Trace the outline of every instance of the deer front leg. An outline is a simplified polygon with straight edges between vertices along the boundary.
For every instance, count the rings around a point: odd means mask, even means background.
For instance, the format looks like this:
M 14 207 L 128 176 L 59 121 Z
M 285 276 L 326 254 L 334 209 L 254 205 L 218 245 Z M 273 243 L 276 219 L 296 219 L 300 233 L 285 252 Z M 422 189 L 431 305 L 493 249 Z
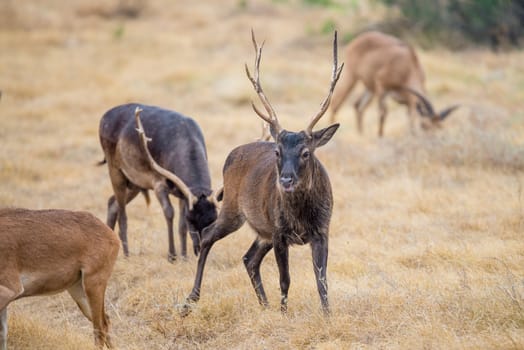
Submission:
M 206 260 L 210 250 L 214 243 L 240 228 L 246 219 L 239 215 L 233 214 L 229 217 L 227 209 L 214 223 L 207 227 L 202 232 L 202 236 L 200 246 L 200 253 L 198 261 L 196 274 L 193 288 L 186 300 L 188 302 L 197 302 L 200 298 L 200 292 Z
M 267 299 L 262 282 L 260 274 L 260 265 L 266 254 L 270 251 L 272 247 L 272 243 L 270 242 L 259 241 L 259 239 L 256 239 L 248 251 L 243 257 L 243 261 L 249 276 L 252 284 L 255 290 L 260 305 L 267 307 L 268 303 Z
M 407 113 L 410 131 L 413 136 L 417 134 L 415 119 L 417 117 L 416 113 L 417 109 L 417 98 L 411 94 L 404 93 L 404 98 L 407 102 Z
M 289 253 L 289 248 L 287 244 L 281 236 L 277 234 L 273 239 L 274 250 L 277 264 L 278 266 L 280 279 L 281 299 L 281 313 L 287 313 L 288 292 L 290 284 L 290 280 L 288 260 L 289 258 L 288 251 Z
M 328 244 L 327 235 L 322 235 L 314 238 L 311 243 L 312 251 L 312 256 L 314 271 L 316 279 L 317 287 L 321 302 L 322 307 L 324 314 L 328 315 L 330 312 L 328 298 L 327 271 L 328 248 Z
M 382 81 L 387 81 L 388 71 L 382 68 L 376 75 L 374 80 L 375 94 L 378 99 L 379 115 L 380 115 L 379 119 L 379 123 L 378 136 L 382 138 L 383 134 L 384 125 L 387 115 L 388 111 L 387 109 L 386 98 L 389 92 L 383 84 Z
M 184 200 L 179 200 L 179 217 L 178 230 L 180 245 L 181 254 L 184 259 L 187 258 L 187 235 L 188 227 L 186 217 L 187 210 Z M 195 246 L 194 249 L 195 252 Z

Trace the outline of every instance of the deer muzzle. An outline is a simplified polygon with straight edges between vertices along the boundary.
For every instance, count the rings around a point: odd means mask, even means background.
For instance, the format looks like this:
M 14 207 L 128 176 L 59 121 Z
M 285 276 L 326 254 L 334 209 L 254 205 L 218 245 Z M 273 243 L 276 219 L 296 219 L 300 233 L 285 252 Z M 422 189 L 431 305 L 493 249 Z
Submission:
M 295 182 L 293 177 L 292 176 L 284 175 L 285 176 L 281 176 L 279 180 L 281 187 L 282 188 L 284 192 L 293 192 L 295 188 Z

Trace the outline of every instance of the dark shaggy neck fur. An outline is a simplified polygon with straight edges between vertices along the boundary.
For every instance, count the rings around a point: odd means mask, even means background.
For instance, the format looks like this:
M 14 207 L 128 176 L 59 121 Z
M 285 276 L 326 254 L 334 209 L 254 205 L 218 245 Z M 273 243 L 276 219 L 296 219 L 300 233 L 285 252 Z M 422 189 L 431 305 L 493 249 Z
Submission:
M 292 193 L 286 193 L 279 190 L 277 225 L 285 235 L 285 240 L 290 244 L 302 244 L 309 243 L 313 235 L 320 233 L 327 234 L 332 210 L 332 196 L 330 183 L 326 173 L 319 161 L 312 157 L 309 171 L 306 178 L 302 179 L 301 185 Z

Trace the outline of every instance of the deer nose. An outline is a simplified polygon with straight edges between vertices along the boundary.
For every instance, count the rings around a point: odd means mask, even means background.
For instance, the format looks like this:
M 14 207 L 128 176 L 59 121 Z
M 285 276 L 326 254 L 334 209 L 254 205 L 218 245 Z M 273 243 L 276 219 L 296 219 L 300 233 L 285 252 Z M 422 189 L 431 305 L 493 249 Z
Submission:
M 293 178 L 290 176 L 283 176 L 281 177 L 280 178 L 280 182 L 283 187 L 286 188 L 290 187 L 293 183 Z

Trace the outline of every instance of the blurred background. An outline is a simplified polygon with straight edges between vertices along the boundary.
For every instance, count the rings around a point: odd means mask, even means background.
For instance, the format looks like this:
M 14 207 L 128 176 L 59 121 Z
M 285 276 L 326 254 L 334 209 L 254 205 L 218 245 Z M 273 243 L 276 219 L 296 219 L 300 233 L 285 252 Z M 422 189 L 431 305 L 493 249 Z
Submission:
M 460 103 L 460 107 L 436 132 L 409 134 L 406 108 L 389 100 L 389 115 L 383 138 L 377 138 L 378 108 L 372 103 L 364 118 L 364 134 L 357 134 L 353 104 L 364 88 L 358 86 L 336 116 L 341 125 L 332 141 L 315 152 L 330 174 L 335 203 L 331 224 L 328 278 L 333 315 L 329 320 L 321 316 L 309 246 L 290 248 L 291 284 L 288 315 L 284 317 L 279 312 L 278 270 L 272 253 L 262 263 L 262 275 L 271 306 L 267 311 L 260 309 L 241 260 L 255 236 L 247 225 L 215 245 L 208 259 L 200 303 L 190 316 L 181 319 L 175 306 L 186 298 L 193 284 L 196 257 L 168 264 L 166 227 L 160 206 L 154 198 L 148 208 L 140 196 L 128 205 L 130 258 L 119 257 L 105 298 L 118 349 L 524 349 L 524 104 L 523 1 L 416 0 L 201 0 L 68 0 L 0 0 L 0 206 L 88 210 L 105 221 L 107 200 L 112 193 L 107 168 L 94 166 L 104 156 L 98 141 L 98 122 L 105 112 L 118 104 L 137 102 L 170 108 L 197 120 L 206 138 L 213 187 L 222 184 L 222 164 L 232 148 L 254 140 L 261 135 L 260 120 L 251 109 L 250 100 L 258 101 L 244 72 L 244 64 L 253 65 L 254 53 L 249 32 L 253 29 L 259 41 L 265 40 L 260 80 L 285 129 L 302 130 L 327 93 L 332 67 L 332 36 L 335 29 L 339 32 L 339 62 L 344 62 L 344 47 L 360 33 L 373 28 L 399 37 L 413 46 L 426 73 L 426 90 L 437 109 Z M 10 349 L 92 349 L 92 328 L 67 294 L 50 297 L 30 298 L 9 305 Z M 329 125 L 327 115 L 317 128 Z

